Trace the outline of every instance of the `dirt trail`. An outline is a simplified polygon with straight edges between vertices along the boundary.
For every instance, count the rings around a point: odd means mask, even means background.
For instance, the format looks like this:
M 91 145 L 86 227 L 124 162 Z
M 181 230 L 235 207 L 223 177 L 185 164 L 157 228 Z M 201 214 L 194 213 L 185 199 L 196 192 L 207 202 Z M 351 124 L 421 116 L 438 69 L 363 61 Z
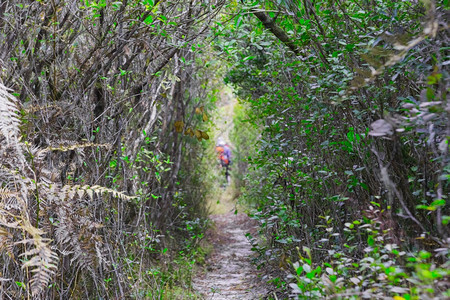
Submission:
M 208 261 L 205 273 L 194 279 L 193 284 L 197 292 L 203 295 L 204 299 L 212 299 L 216 300 L 227 299 L 263 299 L 266 291 L 262 282 L 259 278 L 256 268 L 250 263 L 252 253 L 250 244 L 244 234 L 249 232 L 255 234 L 256 225 L 249 217 L 242 213 L 225 213 L 227 214 L 212 215 L 211 218 L 215 224 L 215 228 L 208 233 L 207 240 L 214 246 L 214 250 Z
M 210 217 L 214 225 L 206 234 L 207 241 L 215 248 L 207 259 L 207 263 L 204 272 L 193 279 L 193 286 L 197 293 L 202 295 L 204 299 L 210 300 L 233 299 L 247 300 L 254 299 L 263 299 L 266 293 L 264 285 L 258 276 L 256 268 L 251 262 L 252 253 L 250 244 L 245 235 L 248 231 L 255 237 L 258 225 L 244 213 L 233 214 L 234 210 L 241 207 L 236 207 L 233 184 L 225 189 L 217 192 L 217 194 L 211 196 L 209 206 L 212 213 Z M 233 127 L 233 109 L 237 101 L 229 88 L 223 88 L 220 97 L 219 109 L 214 119 L 216 129 L 213 135 L 216 139 L 221 136 L 234 149 L 228 135 Z

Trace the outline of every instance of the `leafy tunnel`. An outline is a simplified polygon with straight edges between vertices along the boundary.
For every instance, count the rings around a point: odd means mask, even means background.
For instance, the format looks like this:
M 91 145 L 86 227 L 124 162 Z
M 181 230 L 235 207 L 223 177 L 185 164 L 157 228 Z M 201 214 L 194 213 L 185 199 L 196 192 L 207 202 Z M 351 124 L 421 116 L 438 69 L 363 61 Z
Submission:
M 172 0 L 73 1 L 57 0 L 13 0 L 0 2 L 0 299 L 201 299 L 191 280 L 208 256 L 207 236 L 211 201 L 223 197 L 223 179 L 214 148 L 218 138 L 226 138 L 233 151 L 232 181 L 226 192 L 257 225 L 257 231 L 247 235 L 251 245 L 254 267 L 262 271 L 268 299 L 444 299 L 449 297 L 449 139 L 450 135 L 448 1 L 328 0 Z

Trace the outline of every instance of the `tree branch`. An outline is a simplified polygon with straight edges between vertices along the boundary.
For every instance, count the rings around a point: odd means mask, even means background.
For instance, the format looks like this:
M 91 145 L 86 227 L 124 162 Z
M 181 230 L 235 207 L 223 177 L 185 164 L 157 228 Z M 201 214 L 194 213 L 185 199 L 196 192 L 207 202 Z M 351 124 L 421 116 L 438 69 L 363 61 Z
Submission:
M 297 55 L 300 55 L 300 52 L 297 46 L 291 41 L 289 37 L 280 27 L 275 24 L 274 20 L 269 17 L 266 13 L 259 11 L 255 11 L 254 9 L 253 13 L 262 23 L 266 29 L 267 29 L 271 32 L 282 42 L 293 52 Z

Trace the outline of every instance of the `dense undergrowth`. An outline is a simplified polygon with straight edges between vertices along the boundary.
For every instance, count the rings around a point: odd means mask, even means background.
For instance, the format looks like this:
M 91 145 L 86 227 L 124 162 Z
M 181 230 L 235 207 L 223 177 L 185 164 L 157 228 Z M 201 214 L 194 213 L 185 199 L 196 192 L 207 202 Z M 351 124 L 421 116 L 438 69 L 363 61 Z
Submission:
M 204 255 L 199 244 L 207 224 L 206 196 L 214 186 L 208 185 L 211 146 L 207 134 L 218 88 L 214 64 L 205 65 L 204 60 L 209 58 L 204 51 L 208 25 L 219 11 L 220 6 L 213 8 L 190 2 L 164 3 L 156 1 L 3 1 L 0 5 L 0 60 L 2 85 L 0 91 L 0 251 L 0 299 L 169 299 L 194 296 L 190 278 L 196 261 Z
M 258 254 L 257 265 L 268 267 L 273 271 L 270 281 L 281 295 L 305 299 L 319 298 L 372 299 L 441 299 L 449 297 L 449 213 L 448 205 L 450 166 L 448 151 L 450 107 L 448 101 L 448 28 L 445 20 L 449 13 L 442 2 L 384 1 L 290 1 L 257 5 L 248 1 L 248 10 L 265 8 L 272 23 L 261 23 L 243 13 L 230 28 L 218 28 L 219 41 L 215 48 L 228 57 L 230 68 L 226 80 L 235 87 L 243 105 L 236 111 L 234 141 L 241 156 L 247 159 L 239 167 L 248 174 L 242 182 L 244 193 L 240 200 L 253 204 L 252 217 L 260 222 L 264 241 L 253 239 L 254 249 Z M 281 43 L 279 29 L 291 38 L 289 43 Z
M 212 116 L 219 98 L 224 70 L 226 83 L 234 87 L 241 103 L 235 107 L 235 127 L 229 135 L 235 148 L 233 171 L 242 201 L 253 206 L 252 217 L 260 222 L 263 239 L 251 239 L 257 256 L 256 265 L 268 268 L 278 298 L 363 298 L 428 299 L 449 297 L 449 177 L 448 28 L 448 1 L 327 0 L 277 1 L 159 1 L 155 0 L 111 1 L 50 1 L 2 1 L 0 5 L 0 222 L 0 292 L 4 298 L 21 299 L 124 299 L 196 297 L 190 284 L 193 266 L 206 255 L 200 244 L 207 224 L 207 197 L 218 193 L 218 171 L 214 167 Z

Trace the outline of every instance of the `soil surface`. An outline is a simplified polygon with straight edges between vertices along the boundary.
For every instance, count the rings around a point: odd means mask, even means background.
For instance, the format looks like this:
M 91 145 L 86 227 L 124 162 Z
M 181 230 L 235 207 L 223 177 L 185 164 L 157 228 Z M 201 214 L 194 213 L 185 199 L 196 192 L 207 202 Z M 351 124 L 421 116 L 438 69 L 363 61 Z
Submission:
M 264 287 L 263 283 L 260 279 L 255 266 L 251 264 L 251 259 L 252 255 L 251 246 L 245 235 L 247 233 L 256 234 L 256 224 L 246 215 L 242 213 L 235 214 L 229 213 L 209 216 L 215 224 L 214 228 L 207 233 L 208 242 L 215 246 L 212 254 L 208 257 L 205 272 L 193 280 L 193 284 L 196 291 L 202 295 L 206 299 L 212 299 L 216 300 L 225 299 L 263 299 L 267 292 Z

